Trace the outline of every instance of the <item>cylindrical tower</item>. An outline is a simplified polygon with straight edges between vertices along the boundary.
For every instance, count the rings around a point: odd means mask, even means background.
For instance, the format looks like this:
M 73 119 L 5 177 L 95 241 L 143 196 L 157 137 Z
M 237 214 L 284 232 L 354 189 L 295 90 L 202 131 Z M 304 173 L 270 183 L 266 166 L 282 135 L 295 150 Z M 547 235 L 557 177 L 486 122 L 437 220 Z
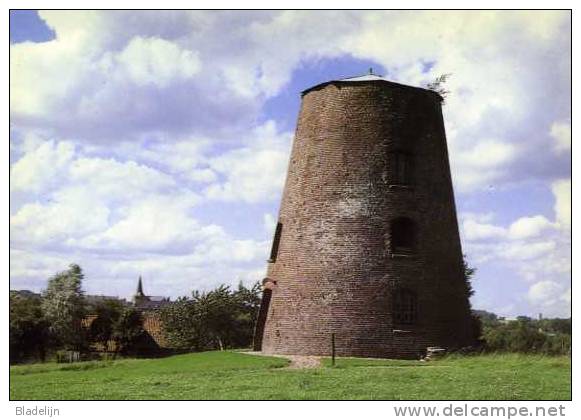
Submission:
M 432 91 L 394 83 L 373 75 L 322 83 L 304 91 L 301 108 L 264 287 L 263 301 L 255 335 L 255 348 L 269 354 L 293 354 L 326 355 L 331 352 L 331 334 L 335 332 L 337 355 L 349 356 L 410 358 L 420 355 L 429 346 L 458 348 L 472 343 L 472 329 L 441 106 L 441 97 Z

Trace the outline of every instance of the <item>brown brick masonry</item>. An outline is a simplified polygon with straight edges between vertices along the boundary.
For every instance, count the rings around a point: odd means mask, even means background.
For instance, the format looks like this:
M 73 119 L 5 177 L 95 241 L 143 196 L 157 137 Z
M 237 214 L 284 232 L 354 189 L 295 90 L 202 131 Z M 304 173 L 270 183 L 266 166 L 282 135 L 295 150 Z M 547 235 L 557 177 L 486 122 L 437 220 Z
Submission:
M 141 314 L 142 326 L 149 339 L 147 343 L 151 350 L 162 349 L 168 349 L 169 346 L 164 336 L 162 323 L 159 314 L 155 311 L 142 311 Z M 82 328 L 89 329 L 92 323 L 97 317 L 97 315 L 88 315 L 81 321 Z M 110 340 L 108 343 L 108 348 L 106 351 L 112 352 L 116 350 L 116 344 L 114 340 Z M 92 343 L 93 348 L 98 351 L 105 351 L 102 344 Z
M 304 93 L 279 214 L 280 225 L 264 284 L 267 291 L 256 330 L 255 348 L 269 354 L 328 355 L 331 350 L 331 333 L 335 333 L 338 356 L 353 356 L 409 358 L 419 356 L 428 346 L 461 347 L 472 343 L 469 306 L 463 274 L 462 257 L 441 106 L 441 98 L 433 92 L 384 81 L 333 82 L 316 87 Z

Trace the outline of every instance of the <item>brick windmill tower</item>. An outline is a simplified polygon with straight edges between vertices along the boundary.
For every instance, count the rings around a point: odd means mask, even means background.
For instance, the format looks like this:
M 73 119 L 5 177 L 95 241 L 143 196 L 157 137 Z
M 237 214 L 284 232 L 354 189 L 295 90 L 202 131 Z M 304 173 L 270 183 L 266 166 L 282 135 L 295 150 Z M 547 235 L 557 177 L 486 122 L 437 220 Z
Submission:
M 350 356 L 415 358 L 430 346 L 458 348 L 472 343 L 472 328 L 447 149 L 440 95 L 432 91 L 391 82 L 370 73 L 365 76 L 325 82 L 302 92 L 302 103 L 268 267 L 262 303 L 255 335 L 255 348 L 266 353 L 324 355 L 331 352 L 331 334 L 335 333 L 337 355 Z

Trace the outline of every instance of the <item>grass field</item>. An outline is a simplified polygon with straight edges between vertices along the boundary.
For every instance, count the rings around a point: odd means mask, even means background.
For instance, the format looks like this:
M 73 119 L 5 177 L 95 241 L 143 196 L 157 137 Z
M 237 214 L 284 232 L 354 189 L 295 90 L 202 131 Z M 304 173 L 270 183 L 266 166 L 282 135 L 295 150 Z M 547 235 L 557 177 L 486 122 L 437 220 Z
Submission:
M 130 359 L 107 362 L 88 362 L 72 364 L 41 364 L 14 366 L 10 368 L 10 397 L 14 400 L 77 400 L 122 399 L 139 400 L 190 399 L 194 400 L 215 399 L 355 399 L 415 400 L 430 399 L 456 400 L 475 399 L 524 400 L 528 399 L 551 400 L 566 400 L 571 398 L 571 362 L 569 357 L 550 357 L 519 355 L 498 355 L 451 357 L 432 362 L 356 359 L 337 359 L 337 367 L 331 367 L 329 360 L 324 360 L 321 368 L 312 369 L 284 369 L 288 364 L 287 359 L 247 355 L 233 352 L 206 352 L 175 356 L 162 359 Z

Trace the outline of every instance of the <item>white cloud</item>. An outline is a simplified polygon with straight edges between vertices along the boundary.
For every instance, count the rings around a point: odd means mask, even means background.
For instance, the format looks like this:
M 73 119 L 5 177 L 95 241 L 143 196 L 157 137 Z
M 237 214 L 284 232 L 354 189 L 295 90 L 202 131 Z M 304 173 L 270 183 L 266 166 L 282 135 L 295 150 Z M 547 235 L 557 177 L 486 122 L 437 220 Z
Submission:
M 444 108 L 455 183 L 462 192 L 532 177 L 563 177 L 565 152 L 543 160 L 549 135 L 556 137 L 556 149 L 567 151 L 567 124 L 571 114 L 568 94 L 570 83 L 570 55 L 560 53 L 570 42 L 569 12 L 555 11 L 484 11 L 480 12 L 422 11 L 353 12 L 349 11 L 286 11 L 246 13 L 228 12 L 132 12 L 41 12 L 40 14 L 56 32 L 57 39 L 43 44 L 24 43 L 11 46 L 13 72 L 11 106 L 13 119 L 19 123 L 55 126 L 94 141 L 111 141 L 121 134 L 136 136 L 156 130 L 180 133 L 195 132 L 235 138 L 241 127 L 248 127 L 257 117 L 265 100 L 281 91 L 301 62 L 349 55 L 378 62 L 388 69 L 388 78 L 405 83 L 422 84 L 442 73 L 453 73 L 448 85 L 451 91 Z M 210 181 L 210 172 L 194 173 L 194 180 Z M 233 192 L 213 189 L 215 195 L 232 196 Z M 426 73 L 423 64 L 430 62 L 432 66 Z
M 216 224 L 203 224 L 192 215 L 201 200 L 200 195 L 176 182 L 175 176 L 190 175 L 184 160 L 156 159 L 146 153 L 139 155 L 155 163 L 165 165 L 174 175 L 141 163 L 89 156 L 86 154 L 100 152 L 99 148 L 80 148 L 70 151 L 58 166 L 45 165 L 45 156 L 56 162 L 64 143 L 43 140 L 34 142 L 24 148 L 23 155 L 15 164 L 14 180 L 23 195 L 24 204 L 17 206 L 11 218 L 11 280 L 16 288 L 26 287 L 38 290 L 45 286 L 46 279 L 72 262 L 78 262 L 87 270 L 88 292 L 126 295 L 134 285 L 134 278 L 140 271 L 148 274 L 153 292 L 175 296 L 189 293 L 193 288 L 214 287 L 220 283 L 235 284 L 240 280 L 251 283 L 259 279 L 251 277 L 265 267 L 268 241 L 238 237 Z M 201 151 L 193 164 L 196 171 L 208 157 Z M 36 175 L 25 182 L 17 177 L 24 172 L 24 168 Z M 183 150 L 196 150 L 184 143 L 179 147 Z M 41 183 L 44 190 L 43 194 L 35 193 Z M 57 181 L 46 184 L 47 177 Z M 196 283 L 189 283 L 193 275 Z
M 24 288 L 36 290 L 40 290 L 46 287 L 45 281 L 56 272 L 66 268 L 72 261 L 73 256 L 34 251 L 27 251 L 10 248 L 10 267 L 11 289 L 15 286 L 17 288 Z M 18 279 L 18 284 L 12 286 L 12 279 Z
M 555 197 L 555 202 L 554 209 L 556 217 L 556 221 L 564 228 L 570 228 L 571 224 L 571 179 L 563 179 L 557 181 L 552 184 L 552 191 Z
M 541 281 L 531 286 L 529 290 L 528 296 L 532 301 L 536 303 L 540 303 L 559 295 L 563 293 L 562 288 L 559 284 L 551 281 Z
M 509 234 L 511 238 L 518 239 L 524 239 L 538 236 L 544 232 L 555 227 L 555 225 L 542 215 L 536 215 L 538 216 L 526 217 L 522 217 L 511 224 L 509 228 Z
M 464 213 L 460 215 L 463 220 L 462 227 L 463 247 L 471 263 L 486 270 L 494 270 L 496 276 L 501 275 L 505 277 L 507 282 L 506 291 L 507 295 L 520 293 L 519 288 L 526 287 L 527 298 L 522 307 L 514 310 L 517 314 L 521 311 L 543 312 L 547 316 L 571 316 L 569 307 L 571 280 L 570 233 L 558 220 L 552 221 L 541 215 L 519 218 L 505 227 L 494 224 L 494 214 L 482 214 Z M 479 304 L 493 309 L 496 304 L 493 299 L 488 302 L 480 301 Z M 495 292 L 488 290 L 483 286 L 485 296 L 496 296 Z M 558 194 L 555 194 L 555 205 L 557 209 Z M 565 185 L 564 191 L 569 191 Z M 517 299 L 512 300 L 516 305 Z
M 563 285 L 552 281 L 545 280 L 536 283 L 530 287 L 527 297 L 531 302 L 542 310 L 546 310 L 553 316 L 570 316 L 569 308 L 570 304 L 570 296 L 571 290 L 570 288 L 566 289 Z
M 71 144 L 66 142 L 44 141 L 24 153 L 22 157 L 13 165 L 11 173 L 12 189 L 25 194 L 19 199 L 25 203 L 16 207 L 11 218 L 12 242 L 21 246 L 28 241 L 44 248 L 50 244 L 58 247 L 77 245 L 83 242 L 85 237 L 99 234 L 109 228 L 109 223 L 115 223 L 129 211 L 127 206 L 134 206 L 146 197 L 150 199 L 167 200 L 179 191 L 179 201 L 189 200 L 193 204 L 198 200 L 195 194 L 178 188 L 172 177 L 154 169 L 132 161 L 122 162 L 116 160 L 86 157 L 80 152 L 76 152 Z
M 452 153 L 455 158 L 457 167 L 455 173 L 460 175 L 454 177 L 454 184 L 459 190 L 464 191 L 487 185 L 494 182 L 508 170 L 507 166 L 509 165 L 516 155 L 516 149 L 513 145 L 493 140 L 482 140 L 474 146 L 469 148 L 459 147 L 455 147 L 459 143 L 452 143 L 453 151 Z
M 49 185 L 54 183 L 55 179 L 70 163 L 74 155 L 74 144 L 70 142 L 63 142 L 45 141 L 36 148 L 23 155 L 24 156 L 12 165 L 10 173 L 10 187 L 12 191 L 18 191 L 39 192 L 45 189 Z
M 527 260 L 545 256 L 556 249 L 557 244 L 553 241 L 541 241 L 537 242 L 518 242 L 510 243 L 502 248 L 502 253 L 504 258 L 511 260 Z
M 41 246 L 54 245 L 66 245 L 72 240 L 103 229 L 107 227 L 110 211 L 106 204 L 102 202 L 89 190 L 85 188 L 68 188 L 57 193 L 52 201 L 45 203 L 28 203 L 22 206 L 10 220 L 11 228 L 11 241 L 16 244 L 31 243 Z
M 80 245 L 84 246 L 126 251 L 136 250 L 163 251 L 170 248 L 175 249 L 183 248 L 183 252 L 188 252 L 189 248 L 184 248 L 197 232 L 200 228 L 197 222 L 188 216 L 187 211 L 195 203 L 195 199 L 183 199 L 157 195 L 152 195 L 135 202 L 126 202 L 120 211 L 123 215 L 121 219 L 103 232 L 86 238 Z
M 272 236 L 274 233 L 276 226 L 277 222 L 276 217 L 269 213 L 265 213 L 263 216 L 263 225 L 264 229 L 267 234 L 267 235 Z
M 474 220 L 465 220 L 463 223 L 463 232 L 467 240 L 479 240 L 495 238 L 503 238 L 506 234 L 506 229 L 492 224 L 480 223 Z
M 190 78 L 200 71 L 201 65 L 197 52 L 186 50 L 167 40 L 156 38 L 145 38 L 138 36 L 131 40 L 124 50 L 117 55 L 116 59 L 127 73 L 130 80 L 139 85 L 145 85 L 150 84 L 164 87 L 172 82 Z M 111 58 L 106 56 L 104 65 L 111 71 L 118 71 L 114 68 L 109 69 L 109 62 Z
M 354 55 L 379 61 L 389 70 L 389 76 L 405 83 L 422 83 L 444 73 L 453 73 L 446 87 L 451 91 L 444 108 L 455 185 L 461 191 L 471 191 L 492 185 L 516 182 L 521 179 L 530 179 L 532 175 L 543 178 L 563 171 L 562 159 L 556 164 L 539 165 L 539 161 L 551 161 L 545 156 L 547 139 L 538 133 L 548 133 L 551 122 L 569 117 L 568 92 L 570 88 L 570 55 L 557 53 L 569 43 L 569 13 L 529 13 L 498 11 L 471 13 L 442 11 L 404 12 L 364 14 L 358 35 L 349 37 L 347 45 Z M 433 66 L 427 74 L 420 71 L 422 62 L 432 62 Z M 544 66 L 545 62 L 551 62 L 554 66 Z M 542 29 L 532 29 L 539 23 Z M 524 45 L 535 45 L 531 49 Z
M 280 196 L 285 179 L 289 156 L 291 140 L 291 133 L 279 133 L 274 122 L 270 121 L 256 128 L 246 143 L 246 147 L 234 149 L 217 157 L 209 159 L 209 165 L 211 169 L 225 177 L 224 182 L 215 183 L 207 187 L 205 193 L 208 198 L 212 199 L 230 201 L 234 200 L 250 202 L 250 203 L 273 199 Z
M 39 249 L 59 253 L 57 244 L 70 246 L 61 256 L 80 258 L 93 278 L 109 287 L 112 279 L 132 279 L 137 268 L 152 277 L 152 287 L 185 290 L 184 284 L 205 284 L 254 276 L 261 272 L 269 241 L 240 236 L 213 222 L 202 223 L 196 213 L 197 205 L 220 201 L 220 205 L 257 206 L 278 201 L 284 181 L 292 133 L 281 132 L 274 123 L 256 123 L 270 117 L 264 102 L 280 93 L 300 65 L 327 59 L 355 57 L 384 65 L 391 80 L 419 85 L 443 73 L 453 73 L 447 87 L 451 90 L 444 109 L 452 170 L 459 197 L 490 186 L 498 188 L 527 179 L 551 184 L 555 199 L 555 218 L 538 215 L 527 216 L 500 226 L 491 214 L 466 218 L 461 225 L 468 249 L 490 264 L 511 264 L 530 284 L 548 280 L 560 284 L 566 296 L 570 262 L 566 235 L 571 223 L 570 170 L 570 56 L 564 53 L 570 44 L 570 13 L 555 11 L 491 11 L 479 12 L 411 11 L 366 12 L 336 11 L 202 12 L 44 11 L 39 14 L 56 33 L 56 40 L 44 43 L 11 44 L 11 120 L 16 161 L 10 172 L 15 205 L 11 221 L 18 279 L 62 269 L 61 260 L 41 260 Z M 265 230 L 275 223 L 265 216 Z M 353 74 L 335 74 L 328 77 L 347 77 Z
M 550 130 L 550 134 L 553 138 L 555 142 L 553 146 L 555 151 L 558 153 L 563 153 L 571 150 L 571 126 L 569 122 L 556 122 L 552 124 Z
M 133 161 L 121 162 L 112 159 L 90 158 L 80 157 L 72 162 L 70 168 L 70 181 L 88 188 L 95 194 L 112 199 L 121 197 L 126 201 L 149 192 L 158 191 L 176 186 L 175 180 L 169 175 Z

